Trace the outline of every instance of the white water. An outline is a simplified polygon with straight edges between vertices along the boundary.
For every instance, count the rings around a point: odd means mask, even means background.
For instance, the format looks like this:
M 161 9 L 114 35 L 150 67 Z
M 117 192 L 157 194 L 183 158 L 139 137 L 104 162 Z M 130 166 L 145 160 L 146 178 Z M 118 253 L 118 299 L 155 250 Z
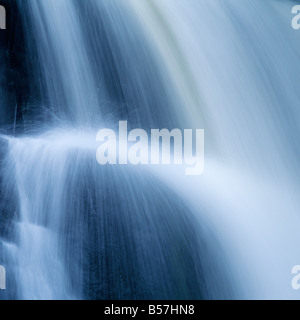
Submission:
M 93 93 L 97 92 L 96 86 L 91 67 L 86 50 L 82 32 L 76 13 L 76 9 L 72 1 L 39 1 L 31 0 L 29 6 L 35 27 L 42 68 L 42 71 L 45 75 L 48 94 L 50 95 L 52 102 L 55 106 L 58 117 L 67 112 L 70 116 L 72 121 L 83 124 L 91 122 L 95 117 L 101 120 L 101 113 L 97 112 L 97 107 L 98 101 Z M 54 70 L 58 70 L 57 74 Z
M 8 142 L 9 153 L 8 157 L 15 173 L 14 179 L 20 204 L 20 221 L 17 227 L 20 244 L 16 255 L 19 268 L 17 280 L 21 288 L 20 293 L 21 299 L 45 299 L 49 300 L 56 299 L 67 299 L 80 298 L 80 292 L 72 292 L 63 262 L 63 247 L 60 233 L 63 228 L 63 220 L 66 208 L 68 179 L 68 166 L 78 167 L 78 162 L 73 155 L 72 150 L 80 149 L 83 154 L 87 151 L 95 153 L 95 146 L 93 146 L 93 136 L 84 132 L 79 133 L 70 129 L 67 131 L 57 130 L 53 132 L 36 137 L 18 139 L 10 138 Z M 79 286 L 82 280 L 78 277 Z
M 299 244 L 300 238 L 298 166 L 299 104 L 298 86 L 300 75 L 299 59 L 300 37 L 290 27 L 290 11 L 292 2 L 271 0 L 225 1 L 168 0 L 95 2 L 95 16 L 105 12 L 102 22 L 111 21 L 111 27 L 106 29 L 118 75 L 112 73 L 98 76 L 96 55 L 92 42 L 106 60 L 101 48 L 99 25 L 90 36 L 81 24 L 75 1 L 31 0 L 29 6 L 40 46 L 41 66 L 46 78 L 47 92 L 54 106 L 53 112 L 65 122 L 74 122 L 78 128 L 50 128 L 48 132 L 35 136 L 8 138 L 7 167 L 17 188 L 20 215 L 17 230 L 18 246 L 7 245 L 7 252 L 18 267 L 16 279 L 20 297 L 26 299 L 83 298 L 86 278 L 82 266 L 83 262 L 71 259 L 87 254 L 84 245 L 87 230 L 83 226 L 83 217 L 73 212 L 93 208 L 100 217 L 104 212 L 95 210 L 102 205 L 114 207 L 115 202 L 122 201 L 118 214 L 125 208 L 131 208 L 122 222 L 128 223 L 115 239 L 104 231 L 110 224 L 97 224 L 93 244 L 101 254 L 105 251 L 102 241 L 112 241 L 111 250 L 119 237 L 129 243 L 122 250 L 137 255 L 138 265 L 151 279 L 161 279 L 154 271 L 157 264 L 158 273 L 164 272 L 168 254 L 177 248 L 166 248 L 156 220 L 151 220 L 153 200 L 170 216 L 176 208 L 173 191 L 181 203 L 185 202 L 200 224 L 212 232 L 217 242 L 199 228 L 209 252 L 216 258 L 216 272 L 206 269 L 204 277 L 208 283 L 204 291 L 207 297 L 228 297 L 226 287 L 214 276 L 227 277 L 233 291 L 232 296 L 240 298 L 299 298 L 298 293 L 291 288 L 291 268 L 300 262 Z M 107 77 L 120 84 L 125 105 L 131 111 L 136 125 L 178 126 L 178 122 L 170 120 L 171 114 L 179 118 L 179 125 L 206 129 L 206 173 L 200 177 L 185 177 L 183 169 L 143 167 L 131 176 L 131 167 L 99 174 L 95 156 L 95 130 L 121 120 L 115 110 L 117 102 L 109 103 L 111 96 Z M 133 244 L 126 236 L 136 222 L 140 227 L 148 223 L 159 240 L 155 241 L 158 254 L 151 266 L 151 245 L 138 246 L 138 242 L 148 241 L 149 234 L 132 233 L 138 240 Z M 118 289 L 126 294 L 126 285 L 136 287 L 129 271 L 121 274 L 114 270 L 111 279 L 121 278 Z M 172 271 L 181 282 L 183 293 L 189 292 L 190 285 L 185 282 L 183 265 L 173 260 Z M 160 190 L 165 183 L 169 189 L 163 201 L 155 190 Z M 147 65 L 149 47 L 153 52 L 157 65 Z M 170 234 L 173 228 L 172 221 L 163 225 L 162 234 Z M 102 275 L 106 275 L 105 254 L 99 257 Z M 117 266 L 120 253 L 117 248 L 112 256 Z M 192 250 L 201 256 L 203 247 L 195 245 Z M 132 31 L 144 27 L 142 36 Z M 161 112 L 157 122 L 155 107 Z M 157 80 L 166 86 L 156 88 Z M 172 290 L 166 285 L 166 298 Z M 129 16 L 134 20 L 125 28 Z M 125 267 L 134 268 L 128 259 Z M 156 72 L 154 67 L 158 66 L 164 71 Z M 130 13 L 122 11 L 124 4 Z M 167 100 L 174 108 L 164 105 Z M 99 128 L 94 126 L 95 120 L 99 122 Z M 121 59 L 118 55 L 119 49 L 123 54 Z
M 300 259 L 298 249 L 300 240 L 298 164 L 299 144 L 296 139 L 299 135 L 299 102 L 298 86 L 300 74 L 299 60 L 300 36 L 291 27 L 291 8 L 293 3 L 289 1 L 189 1 L 189 6 L 183 1 L 174 2 L 170 1 L 150 1 L 158 10 L 171 31 L 185 57 L 202 98 L 201 110 L 205 113 L 208 120 L 205 125 L 208 142 L 206 168 L 204 176 L 198 179 L 183 179 L 175 173 L 164 170 L 160 173 L 180 195 L 187 198 L 196 211 L 205 206 L 208 220 L 212 223 L 226 250 L 230 267 L 241 296 L 245 298 L 280 299 L 299 299 L 299 294 L 291 288 L 291 269 Z M 133 1 L 139 13 L 145 16 L 152 35 L 163 51 L 165 61 L 175 66 L 179 64 L 170 42 L 162 40 L 165 32 L 158 32 L 156 21 L 159 16 L 137 1 Z M 183 77 L 179 68 L 170 70 L 182 81 Z M 200 112 L 195 118 L 200 126 L 203 122 Z M 190 93 L 182 91 L 185 96 Z

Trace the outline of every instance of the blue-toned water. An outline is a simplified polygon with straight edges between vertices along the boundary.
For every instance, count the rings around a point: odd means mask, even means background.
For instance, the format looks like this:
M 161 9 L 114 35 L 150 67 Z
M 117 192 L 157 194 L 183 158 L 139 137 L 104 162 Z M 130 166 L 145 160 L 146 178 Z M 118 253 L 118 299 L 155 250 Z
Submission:
M 29 0 L 18 4 L 31 28 L 25 35 L 29 45 L 30 57 L 37 56 L 35 63 L 42 97 L 39 105 L 29 106 L 40 117 L 27 116 L 22 125 L 15 124 L 16 135 L 4 134 L 0 137 L 1 159 L 1 262 L 7 269 L 7 290 L 0 293 L 3 299 L 168 299 L 295 298 L 298 294 L 291 287 L 291 268 L 300 262 L 299 243 L 299 143 L 299 97 L 298 92 L 300 35 L 291 28 L 292 1 L 180 0 L 93 0 L 79 1 Z M 186 177 L 183 168 L 174 166 L 100 166 L 96 160 L 96 134 L 100 128 L 115 128 L 120 120 L 127 120 L 131 128 L 205 128 L 206 170 L 200 177 Z

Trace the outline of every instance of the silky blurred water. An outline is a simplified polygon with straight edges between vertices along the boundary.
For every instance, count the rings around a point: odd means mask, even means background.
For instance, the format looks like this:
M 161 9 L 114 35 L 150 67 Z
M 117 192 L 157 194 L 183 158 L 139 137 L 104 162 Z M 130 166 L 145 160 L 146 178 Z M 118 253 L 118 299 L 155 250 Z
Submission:
M 52 118 L 38 126 L 27 120 L 25 133 L 15 136 L 1 135 L 1 213 L 4 222 L 0 230 L 5 236 L 0 245 L 8 273 L 8 289 L 0 298 L 37 299 L 280 299 L 299 298 L 291 286 L 291 268 L 300 262 L 299 243 L 299 143 L 299 97 L 298 92 L 300 35 L 291 28 L 292 1 L 230 0 L 109 0 L 74 1 L 31 0 L 18 5 L 33 25 L 34 34 L 27 34 L 28 39 L 34 38 L 39 58 L 37 67 L 41 72 L 44 97 L 47 104 L 41 111 Z M 102 128 L 115 128 L 120 120 L 127 120 L 131 128 L 205 128 L 206 161 L 204 175 L 197 177 L 184 176 L 184 168 L 173 166 L 99 166 L 96 161 L 96 132 Z M 36 129 L 31 133 L 30 126 Z

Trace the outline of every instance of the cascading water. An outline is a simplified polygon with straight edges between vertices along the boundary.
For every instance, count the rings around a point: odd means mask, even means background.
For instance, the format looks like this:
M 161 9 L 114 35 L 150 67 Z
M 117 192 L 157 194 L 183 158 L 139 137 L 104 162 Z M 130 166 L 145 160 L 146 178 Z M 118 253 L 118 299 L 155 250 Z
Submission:
M 30 42 L 29 57 L 37 57 L 34 73 L 39 75 L 40 106 L 25 105 L 15 136 L 4 134 L 0 137 L 1 154 L 0 263 L 8 269 L 8 290 L 0 293 L 2 299 L 167 299 L 298 298 L 290 286 L 290 268 L 300 262 L 297 254 L 299 221 L 297 210 L 299 144 L 295 138 L 299 135 L 297 82 L 300 75 L 297 64 L 300 40 L 289 28 L 290 1 L 238 1 L 122 0 L 30 0 L 17 2 L 25 22 L 29 20 L 32 32 L 25 32 L 25 41 Z M 96 161 L 96 132 L 102 128 L 114 128 L 119 120 L 128 120 L 129 126 L 143 128 L 206 128 L 206 170 L 202 177 L 186 177 L 178 167 L 126 166 L 99 166 Z M 30 116 L 36 111 L 43 116 Z

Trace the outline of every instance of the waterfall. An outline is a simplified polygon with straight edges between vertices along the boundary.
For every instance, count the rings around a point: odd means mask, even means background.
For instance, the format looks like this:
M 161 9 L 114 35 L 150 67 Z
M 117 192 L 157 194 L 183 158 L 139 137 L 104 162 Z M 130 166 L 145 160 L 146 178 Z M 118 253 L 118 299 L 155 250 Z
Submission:
M 203 1 L 191 0 L 188 5 L 183 1 L 150 1 L 145 6 L 143 2 L 132 0 L 135 10 L 147 26 L 148 32 L 163 52 L 162 57 L 177 80 L 188 109 L 206 130 L 206 169 L 203 177 L 199 179 L 182 179 L 174 169 L 158 171 L 158 176 L 192 204 L 195 212 L 200 208 L 199 217 L 208 219 L 223 243 L 233 277 L 238 282 L 234 286 L 242 291 L 238 296 L 248 298 L 298 299 L 298 295 L 291 287 L 291 268 L 298 264 L 299 224 L 298 209 L 299 145 L 297 138 L 299 134 L 299 96 L 298 92 L 300 35 L 291 28 L 291 9 L 294 3 L 290 1 Z M 198 110 L 193 104 L 194 90 L 201 95 Z M 193 86 L 188 86 L 187 75 L 193 79 Z M 181 57 L 185 57 L 185 68 L 182 67 Z
M 16 227 L 19 244 L 14 258 L 18 267 L 16 282 L 20 288 L 19 297 L 23 299 L 101 299 L 156 298 L 167 299 L 171 296 L 175 298 L 211 298 L 220 296 L 216 286 L 211 284 L 206 277 L 206 272 L 223 281 L 217 271 L 212 253 L 207 248 L 206 241 L 216 242 L 214 250 L 218 251 L 218 245 L 212 234 L 198 223 L 183 200 L 177 200 L 175 194 L 169 190 L 152 175 L 137 168 L 99 168 L 95 160 L 96 146 L 93 132 L 71 130 L 56 130 L 33 137 L 9 138 L 7 142 L 9 151 L 8 158 L 13 165 L 16 196 L 19 200 L 20 217 Z
M 22 107 L 14 104 L 11 134 L 3 131 L 0 136 L 0 262 L 7 270 L 7 291 L 0 291 L 0 299 L 177 299 L 298 298 L 291 286 L 291 268 L 299 263 L 298 247 L 300 222 L 298 217 L 299 171 L 297 163 L 299 156 L 299 98 L 297 87 L 300 75 L 298 64 L 300 40 L 290 27 L 290 1 L 232 0 L 187 1 L 175 0 L 30 0 L 26 2 L 18 0 L 17 4 L 28 30 L 23 29 L 28 59 L 35 68 L 29 71 L 33 76 L 35 98 Z M 96 132 L 102 128 L 115 128 L 119 120 L 126 120 L 131 128 L 204 128 L 206 133 L 206 166 L 204 174 L 198 177 L 186 177 L 179 166 L 100 166 L 96 160 Z

